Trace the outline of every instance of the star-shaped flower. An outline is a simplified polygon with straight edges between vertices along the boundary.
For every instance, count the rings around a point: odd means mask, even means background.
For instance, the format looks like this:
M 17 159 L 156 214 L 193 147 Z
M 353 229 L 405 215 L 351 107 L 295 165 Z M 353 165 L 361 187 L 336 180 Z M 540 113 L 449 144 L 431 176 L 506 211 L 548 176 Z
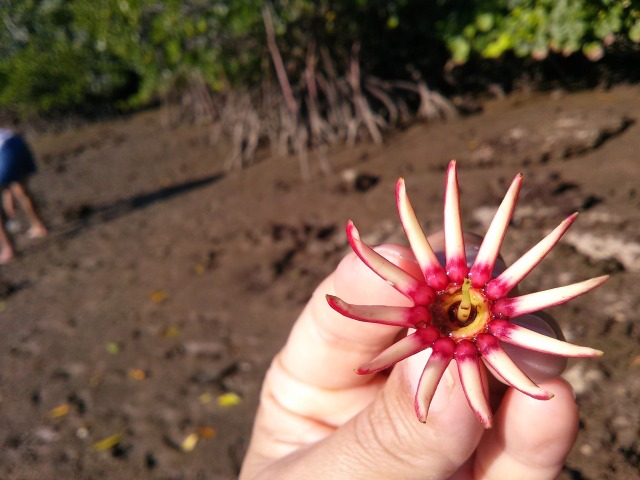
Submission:
M 447 366 L 455 358 L 462 386 L 470 406 L 486 429 L 491 427 L 492 417 L 482 379 L 481 362 L 485 363 L 501 380 L 533 398 L 547 400 L 554 395 L 540 388 L 514 363 L 501 346 L 504 342 L 540 352 L 568 357 L 594 357 L 602 355 L 601 351 L 572 344 L 540 334 L 515 324 L 510 319 L 566 302 L 597 287 L 606 281 L 608 275 L 565 286 L 526 295 L 511 297 L 507 296 L 531 270 L 549 253 L 576 218 L 577 212 L 567 218 L 546 237 L 495 278 L 492 273 L 513 212 L 523 177 L 519 173 L 514 179 L 486 233 L 472 267 L 467 266 L 460 212 L 456 162 L 452 160 L 448 167 L 445 189 L 444 222 L 446 264 L 443 268 L 420 226 L 407 195 L 403 178 L 397 181 L 396 196 L 400 219 L 423 276 L 416 278 L 384 258 L 361 240 L 358 232 L 350 220 L 347 226 L 347 236 L 354 251 L 369 268 L 413 302 L 411 307 L 348 304 L 336 296 L 327 295 L 328 304 L 341 314 L 356 320 L 407 328 L 412 332 L 357 369 L 358 374 L 368 374 L 381 371 L 410 356 L 427 349 L 432 350 L 419 382 L 415 398 L 415 408 L 418 419 L 425 422 L 432 397 Z

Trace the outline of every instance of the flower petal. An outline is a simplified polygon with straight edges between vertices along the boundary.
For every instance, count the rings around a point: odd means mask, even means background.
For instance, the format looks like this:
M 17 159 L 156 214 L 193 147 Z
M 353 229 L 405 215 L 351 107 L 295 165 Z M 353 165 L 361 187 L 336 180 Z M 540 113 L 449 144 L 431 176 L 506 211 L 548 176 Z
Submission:
M 474 344 L 468 340 L 463 340 L 456 346 L 455 355 L 461 382 L 464 392 L 470 406 L 483 426 L 488 429 L 492 427 L 492 414 L 490 409 L 482 380 L 482 375 L 480 369 L 480 364 L 477 350 Z
M 352 221 L 349 221 L 347 225 L 347 236 L 353 249 L 360 259 L 372 270 L 397 290 L 417 304 L 424 305 L 430 304 L 435 297 L 435 293 L 432 288 L 427 285 L 422 281 L 417 279 L 380 255 L 362 241 L 358 232 Z
M 361 375 L 375 373 L 390 367 L 396 363 L 406 358 L 430 347 L 439 337 L 439 330 L 431 325 L 425 328 L 416 330 L 414 333 L 403 338 L 389 347 L 369 362 L 356 369 L 356 373 Z
M 610 276 L 606 275 L 569 285 L 517 297 L 509 298 L 501 298 L 495 301 L 492 308 L 492 312 L 495 316 L 514 317 L 541 310 L 546 308 L 564 303 L 593 289 L 599 286 L 607 280 Z
M 448 285 L 449 281 L 444 270 L 440 264 L 418 221 L 414 210 L 407 195 L 404 179 L 400 178 L 397 182 L 396 187 L 396 192 L 397 206 L 401 222 L 414 254 L 420 266 L 427 284 L 436 290 L 442 290 Z
M 510 221 L 513 213 L 522 182 L 523 174 L 518 174 L 514 179 L 494 217 L 488 229 L 480 247 L 476 258 L 469 275 L 472 281 L 473 286 L 478 287 L 482 287 L 489 281 Z
M 488 327 L 488 332 L 493 335 L 501 341 L 528 349 L 540 352 L 567 357 L 597 357 L 603 355 L 603 352 L 589 347 L 579 346 L 541 334 L 515 324 L 507 320 L 493 320 Z
M 415 397 L 414 404 L 417 417 L 424 424 L 427 418 L 429 407 L 441 378 L 454 355 L 455 343 L 449 338 L 443 337 L 435 341 L 432 347 L 432 353 L 424 369 L 419 381 Z
M 547 400 L 553 397 L 553 394 L 542 389 L 538 386 L 516 365 L 502 348 L 499 341 L 492 335 L 483 333 L 476 336 L 476 345 L 484 361 L 492 367 L 507 383 L 523 393 L 539 400 Z
M 487 295 L 490 299 L 497 299 L 505 296 L 550 252 L 574 221 L 578 214 L 576 211 L 557 226 L 552 232 L 522 256 L 500 275 L 488 283 L 485 290 Z
M 445 189 L 444 208 L 445 256 L 446 254 L 446 272 L 451 282 L 458 283 L 462 283 L 468 272 L 468 268 L 466 262 L 465 249 L 460 211 L 459 190 L 457 179 L 456 161 L 452 160 L 448 165 Z
M 407 307 L 376 305 L 358 305 L 350 304 L 335 296 L 331 295 L 326 295 L 327 302 L 331 307 L 339 313 L 347 317 L 357 320 L 367 322 L 407 328 L 415 328 L 420 324 L 427 325 L 431 319 L 431 315 L 428 309 L 422 306 Z

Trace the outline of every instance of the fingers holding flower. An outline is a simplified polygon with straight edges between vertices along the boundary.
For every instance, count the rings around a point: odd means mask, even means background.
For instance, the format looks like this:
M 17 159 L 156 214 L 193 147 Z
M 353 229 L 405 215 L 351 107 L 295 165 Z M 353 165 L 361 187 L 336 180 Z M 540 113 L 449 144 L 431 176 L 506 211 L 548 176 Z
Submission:
M 422 275 L 416 276 L 391 263 L 362 241 L 353 223 L 347 224 L 347 236 L 354 251 L 368 267 L 413 303 L 404 307 L 369 306 L 350 304 L 334 296 L 327 297 L 330 306 L 339 313 L 356 320 L 413 329 L 408 335 L 356 370 L 359 374 L 375 373 L 423 350 L 431 352 L 417 390 L 415 409 L 419 420 L 426 421 L 429 404 L 443 371 L 451 360 L 456 359 L 459 376 L 470 406 L 486 429 L 492 427 L 492 415 L 482 377 L 482 363 L 486 364 L 501 381 L 534 398 L 544 400 L 552 398 L 553 394 L 538 387 L 511 359 L 502 346 L 503 342 L 539 352 L 568 357 L 593 357 L 601 355 L 600 351 L 563 342 L 520 326 L 511 319 L 566 302 L 601 285 L 608 277 L 604 276 L 565 286 L 512 298 L 507 296 L 552 249 L 573 222 L 577 214 L 573 214 L 512 265 L 497 276 L 492 275 L 512 215 L 523 178 L 520 173 L 515 177 L 488 230 L 471 265 L 467 264 L 464 234 L 462 228 L 456 161 L 451 161 L 447 170 L 444 213 L 445 263 L 443 267 L 418 222 L 402 179 L 397 182 L 396 197 L 400 218 L 421 271 Z

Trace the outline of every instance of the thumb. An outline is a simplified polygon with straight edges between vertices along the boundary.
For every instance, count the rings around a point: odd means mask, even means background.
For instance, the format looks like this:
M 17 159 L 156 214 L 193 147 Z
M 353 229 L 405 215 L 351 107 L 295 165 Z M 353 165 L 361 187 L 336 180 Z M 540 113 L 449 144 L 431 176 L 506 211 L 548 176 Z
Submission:
M 420 423 L 416 417 L 413 407 L 417 382 L 424 366 L 428 351 L 397 364 L 384 387 L 369 406 L 330 437 L 317 446 L 318 452 L 332 468 L 336 472 L 336 461 L 340 463 L 344 477 L 332 475 L 331 478 L 383 478 L 404 479 L 447 478 L 457 470 L 473 453 L 479 442 L 484 430 L 470 408 L 460 384 L 455 363 L 446 371 L 432 401 L 426 423 Z

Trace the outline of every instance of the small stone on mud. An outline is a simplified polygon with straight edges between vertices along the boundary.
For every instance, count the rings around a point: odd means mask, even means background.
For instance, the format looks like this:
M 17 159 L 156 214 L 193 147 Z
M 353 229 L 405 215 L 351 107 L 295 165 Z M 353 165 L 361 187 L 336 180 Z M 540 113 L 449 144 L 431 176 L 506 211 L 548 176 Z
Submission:
M 583 444 L 579 449 L 580 453 L 585 456 L 590 456 L 593 452 L 593 448 L 588 444 Z
M 224 344 L 220 342 L 212 341 L 193 341 L 187 342 L 184 345 L 185 352 L 189 354 L 198 356 L 215 357 L 219 357 L 227 350 Z
M 53 428 L 45 426 L 40 426 L 35 429 L 33 433 L 35 438 L 39 440 L 40 442 L 45 443 L 50 443 L 55 441 L 59 439 L 60 434 L 53 429 Z

